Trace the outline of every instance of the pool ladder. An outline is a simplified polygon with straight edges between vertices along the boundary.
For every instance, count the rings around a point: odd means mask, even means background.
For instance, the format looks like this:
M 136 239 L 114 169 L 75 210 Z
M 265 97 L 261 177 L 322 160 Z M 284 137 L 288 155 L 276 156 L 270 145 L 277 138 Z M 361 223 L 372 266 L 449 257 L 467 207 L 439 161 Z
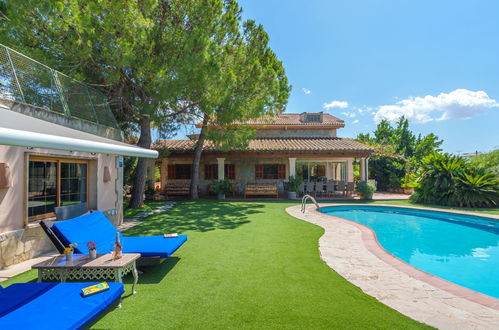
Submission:
M 301 212 L 304 213 L 305 213 L 306 208 L 306 204 L 307 200 L 311 200 L 315 205 L 317 209 L 318 208 L 320 207 L 315 198 L 308 194 L 305 194 L 302 199 Z

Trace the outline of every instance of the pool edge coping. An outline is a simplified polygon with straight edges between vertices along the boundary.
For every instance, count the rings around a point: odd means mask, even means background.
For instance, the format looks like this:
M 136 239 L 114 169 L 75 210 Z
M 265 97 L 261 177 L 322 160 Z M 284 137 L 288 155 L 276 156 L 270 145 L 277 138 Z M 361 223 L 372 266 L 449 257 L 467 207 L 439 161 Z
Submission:
M 367 250 L 386 263 L 398 270 L 403 272 L 411 277 L 422 281 L 428 284 L 445 291 L 457 297 L 462 298 L 489 308 L 499 311 L 499 299 L 492 297 L 471 289 L 467 288 L 426 272 L 406 262 L 384 249 L 380 244 L 377 238 L 375 231 L 369 227 L 359 223 L 350 220 L 320 212 L 316 209 L 311 210 L 311 212 L 322 216 L 327 216 L 337 218 L 354 226 L 360 230 L 362 239 Z M 373 205 L 364 205 L 362 206 L 383 207 L 388 207 L 409 208 L 420 210 L 427 210 L 440 212 L 480 216 L 475 213 L 458 211 L 457 212 L 441 211 L 440 209 L 432 208 L 398 206 L 385 204 L 377 204 Z M 350 204 L 346 203 L 336 204 L 327 204 L 321 207 L 348 206 L 359 206 L 359 204 Z

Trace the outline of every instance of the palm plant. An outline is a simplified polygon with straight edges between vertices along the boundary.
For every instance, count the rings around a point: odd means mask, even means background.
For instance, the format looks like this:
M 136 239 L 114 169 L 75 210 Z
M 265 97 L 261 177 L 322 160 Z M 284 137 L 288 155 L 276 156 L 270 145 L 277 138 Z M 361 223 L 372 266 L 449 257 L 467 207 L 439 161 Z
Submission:
M 453 201 L 460 206 L 473 207 L 496 207 L 499 201 L 499 179 L 494 174 L 486 172 L 482 170 L 478 170 L 471 173 L 462 172 L 457 178 L 455 193 L 453 197 Z
M 433 153 L 423 159 L 421 165 L 421 174 L 418 180 L 418 186 L 410 199 L 417 203 L 472 207 L 490 207 L 498 204 L 499 196 L 499 182 L 497 177 L 493 174 L 484 170 L 477 170 L 472 168 L 466 160 L 458 156 L 447 154 Z

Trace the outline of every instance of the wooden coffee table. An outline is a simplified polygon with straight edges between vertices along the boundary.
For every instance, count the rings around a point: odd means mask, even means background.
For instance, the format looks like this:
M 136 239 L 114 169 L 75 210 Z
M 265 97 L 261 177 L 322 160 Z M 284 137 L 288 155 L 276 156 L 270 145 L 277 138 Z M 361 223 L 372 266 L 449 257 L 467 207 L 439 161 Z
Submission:
M 72 261 L 66 261 L 65 255 L 57 256 L 43 262 L 33 265 L 32 269 L 38 269 L 38 282 L 54 280 L 64 282 L 67 280 L 84 281 L 103 280 L 114 280 L 114 282 L 122 282 L 122 277 L 131 272 L 134 278 L 133 286 L 132 290 L 135 295 L 135 287 L 138 281 L 138 274 L 136 266 L 136 261 L 141 255 L 137 253 L 125 253 L 120 259 L 114 260 L 112 254 L 98 254 L 96 259 L 91 259 L 88 254 L 75 254 Z

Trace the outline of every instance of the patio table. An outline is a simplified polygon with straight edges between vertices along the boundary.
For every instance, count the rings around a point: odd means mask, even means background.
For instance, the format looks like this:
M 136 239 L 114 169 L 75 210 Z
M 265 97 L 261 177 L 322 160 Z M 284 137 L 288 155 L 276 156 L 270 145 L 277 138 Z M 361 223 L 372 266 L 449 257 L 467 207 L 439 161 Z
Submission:
M 38 282 L 54 280 L 64 282 L 67 280 L 84 281 L 103 280 L 114 280 L 114 282 L 122 282 L 122 277 L 131 272 L 134 278 L 132 290 L 133 294 L 136 294 L 135 287 L 138 281 L 138 272 L 136 266 L 136 261 L 142 256 L 138 253 L 126 253 L 120 258 L 115 261 L 112 254 L 98 254 L 96 259 L 91 259 L 88 254 L 75 254 L 72 261 L 67 261 L 65 255 L 60 255 L 40 263 L 33 265 L 32 269 L 38 269 Z

